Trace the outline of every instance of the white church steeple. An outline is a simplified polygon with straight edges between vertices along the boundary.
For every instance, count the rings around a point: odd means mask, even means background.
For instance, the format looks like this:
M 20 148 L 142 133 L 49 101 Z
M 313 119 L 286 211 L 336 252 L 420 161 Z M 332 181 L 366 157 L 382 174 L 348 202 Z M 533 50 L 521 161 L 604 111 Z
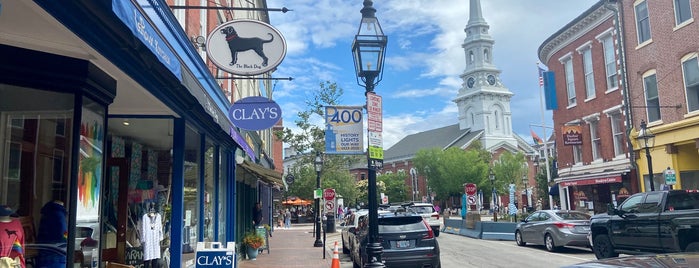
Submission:
M 466 65 L 464 72 L 460 76 L 463 82 L 462 86 L 454 100 L 458 107 L 459 113 L 459 124 L 461 129 L 469 128 L 473 131 L 484 130 L 482 141 L 483 145 L 486 149 L 506 143 L 516 148 L 517 142 L 512 131 L 510 101 L 513 93 L 502 84 L 500 78 L 501 71 L 493 64 L 493 50 L 494 40 L 489 33 L 489 26 L 483 17 L 480 0 L 470 0 L 470 16 L 465 29 L 466 37 L 462 45 L 464 49 Z

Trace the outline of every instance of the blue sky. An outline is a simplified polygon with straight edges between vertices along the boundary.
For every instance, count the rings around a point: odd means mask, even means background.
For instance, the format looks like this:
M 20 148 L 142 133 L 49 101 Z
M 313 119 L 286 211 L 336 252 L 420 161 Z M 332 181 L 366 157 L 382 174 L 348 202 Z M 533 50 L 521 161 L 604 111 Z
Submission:
M 462 84 L 461 77 L 465 64 L 465 55 L 461 45 L 465 37 L 464 29 L 469 18 L 469 0 L 375 0 L 376 15 L 388 39 L 383 80 L 375 87 L 375 92 L 383 97 L 383 145 L 386 150 L 407 135 L 457 123 L 457 105 L 452 102 Z M 275 83 L 273 97 L 282 108 L 285 127 L 295 129 L 294 122 L 297 112 L 305 109 L 304 100 L 325 81 L 335 82 L 345 90 L 340 105 L 365 105 L 364 88 L 357 85 L 350 45 L 358 29 L 361 16 L 362 0 L 267 0 L 269 8 L 285 7 L 294 10 L 286 13 L 270 12 L 271 24 L 283 34 L 287 43 L 287 55 L 274 73 L 273 77 L 294 77 L 293 81 L 279 81 Z M 541 125 L 537 62 L 537 49 L 542 42 L 593 5 L 598 0 L 481 0 L 483 16 L 490 26 L 490 34 L 495 40 L 493 55 L 496 66 L 502 70 L 501 80 L 514 94 L 511 103 L 513 131 L 531 142 L 530 127 L 540 136 L 544 133 L 540 128 L 529 124 Z M 545 111 L 546 125 L 552 125 L 552 111 Z M 313 123 L 323 126 L 323 118 L 313 118 Z

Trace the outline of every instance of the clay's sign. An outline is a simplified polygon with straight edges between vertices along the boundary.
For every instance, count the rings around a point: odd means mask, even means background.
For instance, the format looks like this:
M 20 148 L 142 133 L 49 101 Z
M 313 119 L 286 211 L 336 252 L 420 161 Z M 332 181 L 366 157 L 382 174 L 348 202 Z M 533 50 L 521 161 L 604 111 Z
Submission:
M 229 110 L 229 117 L 234 125 L 240 128 L 248 130 L 262 130 L 267 129 L 273 126 L 281 119 L 282 113 L 280 106 L 272 100 L 270 100 L 265 97 L 254 96 L 244 98 L 234 103 Z
M 282 61 L 286 53 L 286 43 L 282 34 L 270 25 L 260 21 L 254 20 L 234 20 L 221 24 L 209 33 L 206 45 L 207 54 L 213 63 L 222 70 L 234 74 L 239 75 L 250 76 L 265 73 L 277 67 Z

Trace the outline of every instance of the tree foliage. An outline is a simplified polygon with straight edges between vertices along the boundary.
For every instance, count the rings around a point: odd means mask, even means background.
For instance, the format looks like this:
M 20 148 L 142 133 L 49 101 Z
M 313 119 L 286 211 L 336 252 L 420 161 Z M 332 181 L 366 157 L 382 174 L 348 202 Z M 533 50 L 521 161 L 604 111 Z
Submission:
M 508 192 L 508 185 L 511 184 L 520 185 L 523 183 L 522 179 L 527 173 L 526 159 L 524 154 L 521 151 L 514 154 L 508 151 L 504 151 L 500 156 L 498 160 L 494 162 L 493 169 L 496 178 L 495 181 L 495 185 L 496 189 L 500 189 L 500 193 Z
M 313 191 L 316 187 L 316 180 L 317 174 L 314 168 L 315 153 L 324 151 L 325 145 L 325 130 L 323 124 L 318 125 L 313 122 L 324 122 L 325 106 L 337 105 L 344 91 L 333 82 L 326 81 L 319 84 L 319 88 L 311 93 L 304 102 L 306 109 L 298 112 L 294 124 L 297 130 L 286 127 L 282 130 L 274 133 L 276 137 L 301 154 L 290 171 L 295 178 L 295 182 L 289 186 L 286 196 L 298 196 L 305 199 L 313 199 Z M 356 156 L 330 155 L 323 155 L 323 167 L 321 173 L 321 189 L 334 188 L 338 194 L 351 201 L 356 200 L 358 192 L 353 179 L 349 173 L 348 167 L 353 163 L 361 159 Z
M 408 188 L 405 182 L 405 177 L 408 175 L 403 172 L 398 173 L 384 174 L 377 176 L 377 185 L 381 183 L 385 186 L 384 194 L 388 196 L 390 202 L 401 202 L 407 200 L 408 194 Z M 380 194 L 380 192 L 376 194 Z
M 413 163 L 419 174 L 424 174 L 428 181 L 429 188 L 436 193 L 436 199 L 444 200 L 452 196 L 461 196 L 463 193 L 463 185 L 466 183 L 474 183 L 482 186 L 487 181 L 488 167 L 488 163 L 484 161 L 480 151 L 476 149 L 462 150 L 458 148 L 449 148 L 443 151 L 439 148 L 432 148 L 418 151 L 413 159 Z

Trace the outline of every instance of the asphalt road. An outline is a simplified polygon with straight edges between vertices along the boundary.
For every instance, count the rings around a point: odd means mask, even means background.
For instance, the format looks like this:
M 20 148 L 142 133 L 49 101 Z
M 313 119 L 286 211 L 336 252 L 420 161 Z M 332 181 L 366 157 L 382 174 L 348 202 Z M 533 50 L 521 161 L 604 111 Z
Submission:
M 574 264 L 596 259 L 594 255 L 589 249 L 583 248 L 564 248 L 557 252 L 553 253 L 546 251 L 543 246 L 527 246 L 523 247 L 517 246 L 514 241 L 505 241 L 483 240 L 443 233 L 438 238 L 440 245 L 442 267 L 446 268 L 455 267 L 485 267 L 492 268 L 501 267 L 505 268 L 514 267 L 520 268 L 533 267 L 539 268 L 558 267 Z
M 442 268 L 474 267 L 495 268 L 509 268 L 513 267 L 520 268 L 555 268 L 567 265 L 575 264 L 596 259 L 594 255 L 589 249 L 583 248 L 564 248 L 557 252 L 553 253 L 546 251 L 544 247 L 535 245 L 522 247 L 517 246 L 514 241 L 503 241 L 483 240 L 445 233 L 441 233 L 438 239 L 440 246 Z M 340 256 L 341 268 L 351 268 L 352 266 L 349 256 L 340 252 Z

